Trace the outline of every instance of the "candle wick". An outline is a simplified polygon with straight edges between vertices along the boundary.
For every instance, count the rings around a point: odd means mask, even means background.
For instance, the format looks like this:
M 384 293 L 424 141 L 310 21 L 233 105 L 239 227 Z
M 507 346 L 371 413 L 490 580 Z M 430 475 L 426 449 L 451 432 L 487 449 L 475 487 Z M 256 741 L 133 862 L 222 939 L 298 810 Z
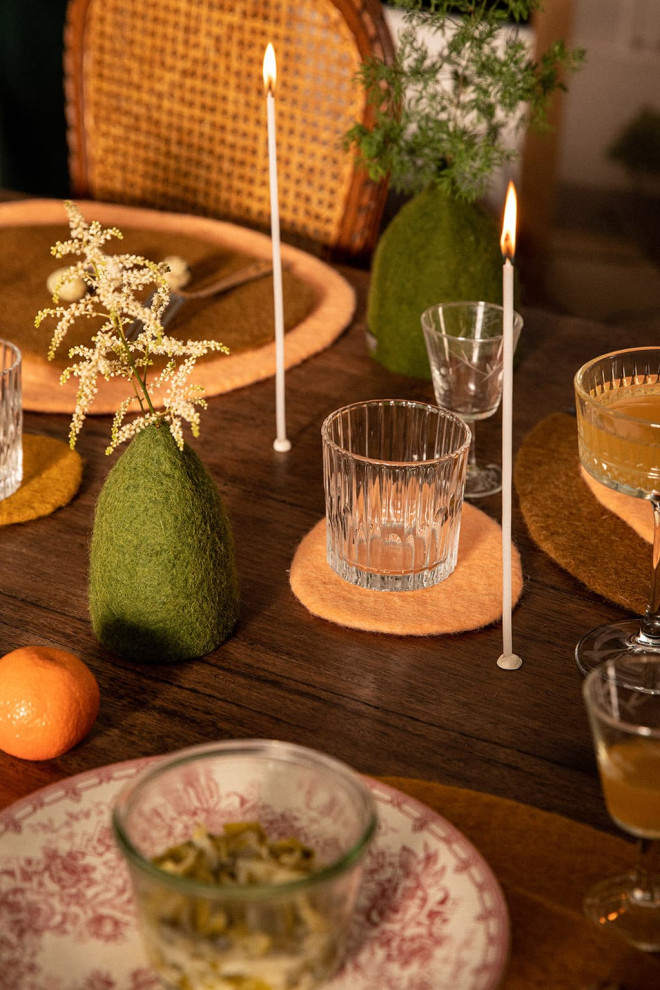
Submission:
M 514 254 L 511 239 L 509 234 L 507 233 L 504 238 L 502 249 L 502 255 L 506 262 L 513 264 Z

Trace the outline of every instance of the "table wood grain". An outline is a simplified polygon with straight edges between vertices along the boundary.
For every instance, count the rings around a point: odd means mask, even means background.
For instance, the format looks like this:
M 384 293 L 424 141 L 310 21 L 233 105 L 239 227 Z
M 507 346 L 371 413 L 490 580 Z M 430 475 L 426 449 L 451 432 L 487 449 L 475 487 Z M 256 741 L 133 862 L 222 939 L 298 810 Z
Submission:
M 288 569 L 298 542 L 324 514 L 320 428 L 326 414 L 355 398 L 398 397 L 432 400 L 431 384 L 392 375 L 369 358 L 365 343 L 365 303 L 369 274 L 341 269 L 358 289 L 358 308 L 353 324 L 335 345 L 287 374 L 287 422 L 293 450 L 285 455 L 274 453 L 274 380 L 211 399 L 195 447 L 223 491 L 235 534 L 242 591 L 241 618 L 232 639 L 208 656 L 178 665 L 135 665 L 108 654 L 93 637 L 87 611 L 88 553 L 95 501 L 114 459 L 103 454 L 110 428 L 110 417 L 89 417 L 77 447 L 86 465 L 79 497 L 50 517 L 2 529 L 0 561 L 0 652 L 31 644 L 47 644 L 74 651 L 88 663 L 100 683 L 102 701 L 98 720 L 89 738 L 59 759 L 31 763 L 0 754 L 0 806 L 61 778 L 106 764 L 227 737 L 273 737 L 319 748 L 371 775 L 398 775 L 479 790 L 554 811 L 607 830 L 613 830 L 604 808 L 581 696 L 582 679 L 573 661 L 574 644 L 585 630 L 623 614 L 565 573 L 534 545 L 515 506 L 512 534 L 522 556 L 526 590 L 513 618 L 514 648 L 525 661 L 519 671 L 502 671 L 495 663 L 501 651 L 501 626 L 449 637 L 409 638 L 351 631 L 312 616 L 289 591 Z M 545 414 L 573 406 L 572 376 L 582 362 L 604 351 L 635 344 L 629 332 L 531 309 L 524 312 L 525 322 L 514 380 L 514 447 Z M 66 439 L 69 421 L 67 416 L 26 414 L 24 431 Z M 478 439 L 483 452 L 499 458 L 500 414 L 480 424 Z M 500 496 L 480 501 L 480 508 L 499 518 Z

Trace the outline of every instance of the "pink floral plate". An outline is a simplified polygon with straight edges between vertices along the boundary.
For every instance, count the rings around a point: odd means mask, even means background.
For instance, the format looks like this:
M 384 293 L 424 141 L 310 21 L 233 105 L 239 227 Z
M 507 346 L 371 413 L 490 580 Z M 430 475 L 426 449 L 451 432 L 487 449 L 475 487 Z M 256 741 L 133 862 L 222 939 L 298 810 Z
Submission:
M 161 985 L 149 970 L 137 933 L 127 873 L 111 835 L 109 809 L 121 786 L 152 760 L 142 759 L 91 770 L 38 791 L 0 812 L 0 990 L 157 990 Z M 379 831 L 368 855 L 347 961 L 339 974 L 327 984 L 328 990 L 488 990 L 498 985 L 507 961 L 509 939 L 508 916 L 504 898 L 494 875 L 479 853 L 455 827 L 424 805 L 378 781 L 368 780 L 380 817 Z

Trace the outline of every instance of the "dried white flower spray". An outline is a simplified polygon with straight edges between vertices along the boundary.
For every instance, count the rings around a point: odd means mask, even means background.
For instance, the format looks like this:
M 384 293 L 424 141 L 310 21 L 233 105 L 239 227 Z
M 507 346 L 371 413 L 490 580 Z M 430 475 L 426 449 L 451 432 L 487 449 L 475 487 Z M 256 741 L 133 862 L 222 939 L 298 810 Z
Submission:
M 210 351 L 228 352 L 228 347 L 214 340 L 185 341 L 166 335 L 161 321 L 170 299 L 167 263 L 156 263 L 133 254 L 105 254 L 104 245 L 110 240 L 124 236 L 116 227 L 104 229 L 98 221 L 87 223 L 74 202 L 65 201 L 71 235 L 69 240 L 56 243 L 50 250 L 55 257 L 80 256 L 80 260 L 63 270 L 57 282 L 53 296 L 54 307 L 43 309 L 36 315 L 35 324 L 38 328 L 45 318 L 54 318 L 58 321 L 47 353 L 50 361 L 78 318 L 101 318 L 101 326 L 92 334 L 89 345 L 76 345 L 67 354 L 73 362 L 61 375 L 62 384 L 72 377 L 79 379 L 75 409 L 69 433 L 69 444 L 73 448 L 98 390 L 98 378 L 123 377 L 132 384 L 133 393 L 122 402 L 114 416 L 107 454 L 151 424 L 166 422 L 179 448 L 184 446 L 182 422 L 187 422 L 194 437 L 199 435 L 199 408 L 206 408 L 202 387 L 188 382 L 196 361 Z M 88 289 L 81 299 L 59 306 L 59 290 L 74 278 L 82 279 Z M 166 359 L 165 365 L 148 385 L 149 372 L 156 357 Z M 155 410 L 149 390 L 164 389 L 162 410 Z M 148 307 L 143 301 L 151 286 L 152 290 Z M 139 412 L 133 419 L 125 419 L 131 411 Z M 131 332 L 138 323 L 140 332 Z

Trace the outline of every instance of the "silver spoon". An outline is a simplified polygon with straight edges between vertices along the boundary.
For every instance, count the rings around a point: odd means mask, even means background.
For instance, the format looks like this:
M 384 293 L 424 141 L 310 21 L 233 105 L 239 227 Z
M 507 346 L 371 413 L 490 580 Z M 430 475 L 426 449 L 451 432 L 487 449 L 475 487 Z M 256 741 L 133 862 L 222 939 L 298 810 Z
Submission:
M 272 264 L 265 260 L 257 260 L 245 267 L 220 277 L 202 289 L 191 291 L 187 291 L 183 289 L 171 292 L 169 302 L 161 317 L 161 323 L 163 327 L 171 321 L 184 303 L 193 299 L 199 299 L 219 295 L 232 289 L 263 277 L 272 272 Z M 138 336 L 143 326 L 142 321 L 136 318 L 124 332 L 126 340 L 133 340 Z M 155 293 L 151 293 L 144 304 L 147 308 L 151 305 Z

